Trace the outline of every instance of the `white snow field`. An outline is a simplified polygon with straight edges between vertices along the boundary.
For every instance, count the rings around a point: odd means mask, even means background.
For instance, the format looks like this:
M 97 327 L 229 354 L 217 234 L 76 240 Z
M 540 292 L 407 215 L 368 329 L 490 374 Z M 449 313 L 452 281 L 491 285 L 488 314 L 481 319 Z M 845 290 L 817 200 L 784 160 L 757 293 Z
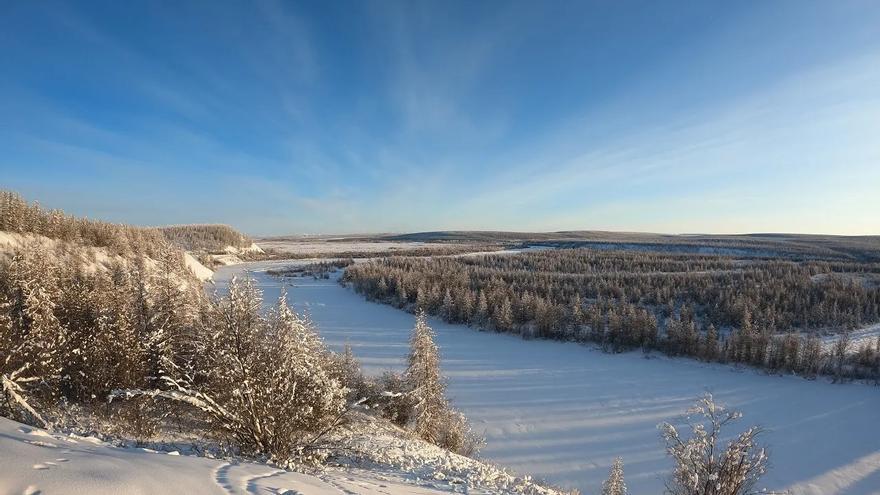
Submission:
M 700 393 L 711 391 L 719 402 L 740 409 L 745 415 L 740 426 L 759 424 L 766 429 L 763 439 L 770 449 L 772 467 L 761 484 L 771 490 L 789 490 L 794 494 L 838 494 L 863 495 L 880 493 L 880 388 L 861 384 L 834 384 L 788 376 L 768 376 L 752 370 L 656 356 L 644 357 L 641 352 L 613 355 L 572 343 L 530 341 L 431 320 L 441 351 L 451 398 L 488 440 L 481 456 L 523 474 L 530 474 L 564 487 L 577 487 L 587 494 L 598 493 L 614 457 L 622 456 L 630 494 L 661 494 L 670 467 L 655 426 L 682 414 Z M 220 288 L 233 276 L 250 272 L 264 291 L 267 304 L 278 298 L 282 286 L 288 286 L 288 296 L 296 308 L 308 310 L 327 342 L 337 349 L 349 342 L 368 372 L 402 368 L 414 316 L 388 306 L 370 302 L 332 280 L 277 279 L 261 272 L 278 262 L 238 265 L 219 269 L 214 277 Z
M 158 452 L 145 449 L 113 447 L 95 438 L 51 433 L 0 417 L 0 494 L 48 495 L 73 493 L 94 495 L 113 494 L 179 494 L 196 495 L 207 494 L 347 495 L 354 494 L 381 495 L 429 495 L 453 491 L 448 483 L 432 482 L 439 487 L 421 486 L 432 480 L 411 480 L 400 470 L 329 469 L 312 474 L 284 471 L 262 464 L 229 461 L 179 455 L 175 452 Z

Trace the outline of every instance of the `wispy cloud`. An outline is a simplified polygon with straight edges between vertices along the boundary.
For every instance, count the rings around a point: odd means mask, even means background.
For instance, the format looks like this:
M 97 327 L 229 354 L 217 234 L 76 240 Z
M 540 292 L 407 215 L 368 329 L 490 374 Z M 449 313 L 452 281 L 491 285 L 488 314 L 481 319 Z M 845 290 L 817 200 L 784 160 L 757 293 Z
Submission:
M 450 228 L 563 229 L 584 228 L 674 231 L 801 230 L 880 231 L 872 211 L 879 211 L 876 133 L 880 126 L 880 40 L 870 36 L 876 11 L 855 13 L 850 8 L 816 4 L 824 17 L 777 5 L 731 5 L 721 17 L 708 8 L 627 10 L 615 5 L 505 3 L 353 3 L 345 6 L 264 1 L 249 5 L 180 3 L 166 16 L 145 4 L 97 9 L 87 4 L 22 4 L 0 20 L 0 161 L 5 183 L 70 202 L 59 177 L 75 177 L 97 212 L 120 200 L 130 206 L 111 219 L 156 223 L 227 218 L 249 232 L 408 230 Z

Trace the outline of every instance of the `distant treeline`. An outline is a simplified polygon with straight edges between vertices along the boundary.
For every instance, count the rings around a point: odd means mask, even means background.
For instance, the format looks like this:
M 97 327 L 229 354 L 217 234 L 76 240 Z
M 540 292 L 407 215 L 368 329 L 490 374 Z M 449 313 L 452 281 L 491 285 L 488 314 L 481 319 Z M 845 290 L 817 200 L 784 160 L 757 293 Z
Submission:
M 278 277 L 312 277 L 315 279 L 329 279 L 329 274 L 341 268 L 344 268 L 354 263 L 353 258 L 346 258 L 337 260 L 311 263 L 304 265 L 287 266 L 280 268 L 270 269 L 266 271 L 267 274 Z
M 673 235 L 631 232 L 583 231 L 538 232 L 468 231 L 442 231 L 379 236 L 371 238 L 378 241 L 471 242 L 503 244 L 513 247 L 540 245 L 562 248 L 588 248 L 612 250 L 625 249 L 666 252 L 686 252 L 696 254 L 727 254 L 737 256 L 766 256 L 785 257 L 800 260 L 816 259 L 850 261 L 880 262 L 880 235 L 868 236 L 845 236 L 798 234 L 756 234 L 722 235 L 701 234 L 689 235 Z
M 212 252 L 221 252 L 226 248 L 230 246 L 241 249 L 250 247 L 253 241 L 248 237 L 227 225 L 217 224 L 206 224 L 204 225 L 184 225 L 160 227 L 159 229 L 169 241 L 183 249 L 189 251 Z
M 445 243 L 439 242 L 437 243 L 430 243 L 414 248 L 391 249 L 383 251 L 353 249 L 344 251 L 308 251 L 298 252 L 269 247 L 264 249 L 266 254 L 258 259 L 274 259 L 278 260 L 287 259 L 334 258 L 367 258 L 394 257 L 418 257 L 441 256 L 453 256 L 481 252 L 488 252 L 504 250 L 505 246 L 497 244 L 489 244 Z
M 877 376 L 880 366 L 879 342 L 858 351 L 856 358 L 850 358 L 823 356 L 818 339 L 788 332 L 824 328 L 850 329 L 880 320 L 880 264 L 870 263 L 771 260 L 738 260 L 728 257 L 578 249 L 566 249 L 517 254 L 448 258 L 388 258 L 349 267 L 343 279 L 369 298 L 410 310 L 421 308 L 448 321 L 520 334 L 525 337 L 598 342 L 610 350 L 657 349 L 673 355 L 687 355 L 714 361 L 738 362 L 810 375 L 825 373 L 852 376 Z

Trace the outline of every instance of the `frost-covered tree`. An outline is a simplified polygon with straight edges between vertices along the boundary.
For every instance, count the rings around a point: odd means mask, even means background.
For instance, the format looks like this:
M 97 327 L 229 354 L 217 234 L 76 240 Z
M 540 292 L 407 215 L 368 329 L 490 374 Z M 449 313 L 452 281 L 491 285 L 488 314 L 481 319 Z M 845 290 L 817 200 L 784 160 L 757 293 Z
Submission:
M 144 395 L 173 400 L 191 405 L 203 412 L 214 434 L 229 437 L 243 453 L 267 455 L 276 462 L 284 463 L 299 451 L 309 448 L 314 441 L 339 422 L 345 406 L 345 388 L 333 377 L 328 352 L 310 323 L 292 311 L 282 297 L 267 317 L 260 315 L 261 295 L 250 281 L 232 280 L 227 296 L 212 304 L 204 325 L 185 343 L 187 361 L 180 365 L 166 361 L 168 372 L 162 376 L 163 387 L 159 389 L 118 391 L 115 395 L 128 397 Z
M 411 388 L 409 394 L 413 403 L 412 428 L 416 435 L 427 441 L 435 444 L 440 441 L 441 435 L 442 421 L 448 406 L 445 396 L 445 384 L 440 369 L 440 360 L 439 351 L 434 341 L 434 332 L 427 323 L 425 312 L 420 310 L 416 316 L 416 323 L 411 336 L 406 379 Z
M 488 302 L 484 291 L 479 291 L 479 292 L 474 309 L 474 313 L 471 319 L 472 322 L 480 326 L 487 326 L 489 323 L 489 313 Z
M 621 457 L 616 457 L 610 470 L 608 478 L 603 482 L 602 495 L 627 495 L 627 490 L 624 478 L 623 463 Z
M 46 252 L 37 245 L 30 245 L 27 249 L 14 256 L 8 266 L 0 267 L 0 271 L 5 272 L 5 285 L 0 296 L 0 370 L 5 406 L 14 417 L 45 425 L 45 421 L 33 405 L 34 394 L 38 392 L 52 396 L 58 393 L 57 385 L 65 365 L 66 345 L 66 334 L 56 314 L 58 286 L 52 261 Z
M 835 380 L 838 381 L 842 379 L 844 375 L 848 352 L 850 345 L 850 330 L 844 330 L 838 337 L 833 346 L 834 372 Z
M 441 372 L 439 351 L 434 341 L 434 332 L 427 323 L 424 311 L 419 311 L 416 316 L 416 322 L 410 341 L 410 353 L 408 357 L 408 365 L 404 378 L 406 385 L 406 393 L 402 394 L 395 402 L 407 410 L 401 412 L 399 407 L 394 409 L 400 417 L 405 417 L 412 431 L 421 438 L 436 445 L 464 455 L 475 455 L 484 443 L 483 438 L 473 432 L 465 416 L 451 407 L 445 395 L 445 382 Z
M 714 325 L 710 324 L 706 330 L 703 340 L 702 347 L 702 358 L 707 361 L 713 361 L 717 359 L 719 351 L 719 340 L 718 333 Z
M 768 467 L 768 457 L 765 449 L 756 443 L 762 429 L 753 426 L 744 431 L 722 448 L 720 439 L 722 429 L 741 418 L 741 413 L 727 409 L 716 403 L 711 394 L 706 393 L 688 412 L 682 422 L 690 429 L 690 438 L 683 437 L 676 426 L 663 422 L 660 427 L 667 453 L 675 462 L 674 471 L 667 483 L 667 492 L 673 495 L 743 495 L 757 493 L 755 486 Z
M 512 306 L 508 298 L 504 297 L 495 311 L 493 315 L 493 323 L 498 330 L 506 331 L 511 329 L 513 325 L 513 313 Z

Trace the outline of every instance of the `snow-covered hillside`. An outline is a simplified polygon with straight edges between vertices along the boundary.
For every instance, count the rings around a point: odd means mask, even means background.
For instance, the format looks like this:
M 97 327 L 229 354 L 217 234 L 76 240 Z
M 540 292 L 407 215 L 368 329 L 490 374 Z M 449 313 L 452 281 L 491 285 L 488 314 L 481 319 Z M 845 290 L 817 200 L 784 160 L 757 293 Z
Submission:
M 770 447 L 772 467 L 761 485 L 772 490 L 790 490 L 795 495 L 839 494 L 864 495 L 880 493 L 880 432 L 877 428 L 880 394 L 876 387 L 857 384 L 834 384 L 788 376 L 768 376 L 753 370 L 655 356 L 645 357 L 640 352 L 612 355 L 575 344 L 546 341 L 525 341 L 513 336 L 484 332 L 433 320 L 453 401 L 488 438 L 483 456 L 518 472 L 529 473 L 560 485 L 579 488 L 585 493 L 597 493 L 615 456 L 623 457 L 630 493 L 661 493 L 672 464 L 665 456 L 656 426 L 683 413 L 697 396 L 709 389 L 720 402 L 744 411 L 743 425 L 760 424 L 767 430 L 763 439 Z M 276 298 L 283 284 L 288 285 L 289 297 L 297 308 L 308 310 L 327 342 L 338 349 L 349 342 L 367 370 L 375 373 L 402 366 L 414 317 L 389 306 L 367 302 L 359 295 L 338 285 L 334 280 L 277 280 L 258 271 L 277 264 L 249 264 L 219 269 L 215 277 L 220 285 L 232 275 L 253 269 L 268 302 Z
M 402 480 L 394 480 L 393 476 L 361 470 L 330 470 L 323 473 L 308 474 L 284 471 L 270 466 L 245 462 L 232 462 L 198 457 L 180 456 L 178 452 L 161 452 L 132 448 L 116 448 L 93 438 L 54 434 L 0 418 L 0 494 L 56 494 L 79 493 L 96 495 L 103 494 L 240 494 L 251 493 L 337 495 L 349 493 L 376 494 L 419 494 L 442 493 L 441 489 L 420 487 Z
M 407 495 L 454 493 L 490 494 L 495 493 L 514 493 L 540 495 L 559 495 L 558 492 L 535 485 L 526 479 L 514 477 L 495 467 L 453 454 L 421 441 L 395 434 L 392 427 L 368 423 L 369 431 L 361 434 L 346 433 L 347 445 L 352 451 L 368 453 L 369 460 L 341 458 L 335 465 L 318 468 L 303 467 L 293 471 L 282 470 L 273 466 L 251 462 L 184 455 L 170 443 L 163 451 L 142 448 L 113 446 L 97 438 L 51 432 L 0 418 L 0 494 L 169 494 L 208 495 L 212 494 Z

